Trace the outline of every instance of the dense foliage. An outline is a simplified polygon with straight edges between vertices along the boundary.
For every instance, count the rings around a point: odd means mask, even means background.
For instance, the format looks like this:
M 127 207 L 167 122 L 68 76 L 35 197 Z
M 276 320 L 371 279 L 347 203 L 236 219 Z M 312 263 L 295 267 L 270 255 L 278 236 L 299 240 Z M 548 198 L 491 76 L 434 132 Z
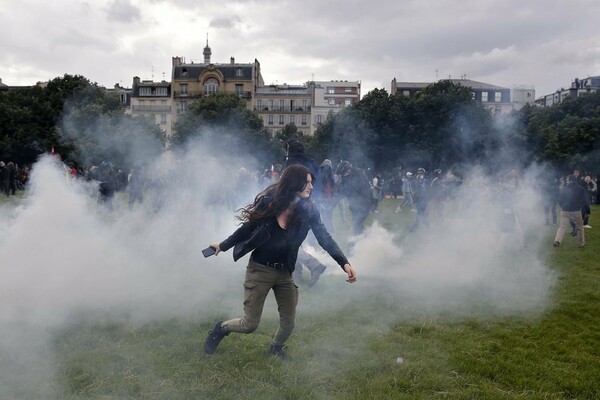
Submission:
M 103 160 L 109 160 L 118 165 L 127 166 L 135 159 L 158 154 L 163 150 L 160 130 L 151 118 L 135 118 L 125 115 L 117 94 L 106 90 L 81 76 L 64 75 L 63 77 L 53 79 L 44 86 L 39 85 L 29 88 L 19 88 L 0 95 L 0 159 L 25 164 L 33 162 L 42 154 L 54 149 L 65 161 L 86 164 L 98 164 Z

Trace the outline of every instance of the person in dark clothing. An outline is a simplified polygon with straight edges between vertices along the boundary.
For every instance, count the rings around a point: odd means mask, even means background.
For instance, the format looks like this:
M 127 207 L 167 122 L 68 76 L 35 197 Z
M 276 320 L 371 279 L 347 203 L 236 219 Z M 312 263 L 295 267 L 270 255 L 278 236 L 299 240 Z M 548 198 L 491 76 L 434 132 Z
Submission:
M 413 185 L 413 196 L 416 208 L 416 216 L 415 221 L 409 231 L 415 233 L 421 224 L 422 224 L 429 228 L 429 222 L 427 214 L 427 209 L 429 201 L 429 194 L 430 187 L 429 180 L 425 177 L 426 172 L 424 168 L 417 168 L 417 176 Z
M 364 171 L 354 167 L 349 161 L 341 161 L 336 168 L 336 174 L 341 177 L 338 189 L 340 196 L 347 198 L 349 203 L 349 209 L 352 215 L 352 222 L 351 233 L 354 235 L 359 235 L 363 233 L 364 229 L 364 222 L 368 216 L 372 208 L 372 197 L 371 188 L 367 177 Z
M 251 252 L 244 284 L 244 317 L 219 321 L 209 333 L 204 344 L 205 353 L 213 354 L 223 338 L 232 332 L 251 333 L 257 329 L 268 293 L 273 290 L 277 302 L 280 319 L 280 326 L 269 348 L 269 353 L 282 359 L 286 358 L 284 344 L 292 333 L 295 325 L 295 316 L 298 297 L 298 289 L 294 282 L 293 274 L 300 247 L 311 229 L 319 243 L 342 268 L 348 276 L 347 282 L 352 283 L 356 281 L 356 273 L 337 244 L 327 231 L 321 220 L 319 212 L 311 199 L 314 177 L 308 168 L 301 165 L 291 165 L 284 170 L 281 179 L 257 195 L 253 204 L 241 209 L 239 219 L 244 223 L 235 232 L 224 241 L 211 244 L 216 255 L 233 247 L 234 261 Z
M 561 208 L 561 215 L 560 224 L 553 243 L 554 247 L 559 247 L 563 238 L 565 232 L 570 224 L 575 224 L 578 239 L 579 247 L 583 248 L 585 244 L 585 240 L 581 210 L 586 201 L 585 189 L 578 183 L 575 175 L 567 175 L 566 185 L 561 191 L 559 195 L 559 204 Z
M 0 190 L 7 196 L 9 196 L 9 172 L 4 162 L 0 160 Z
M 560 188 L 560 181 L 557 177 L 551 176 L 543 176 L 542 179 L 540 190 L 542 198 L 542 203 L 544 208 L 545 222 L 546 226 L 550 224 L 550 214 L 552 217 L 552 224 L 556 225 L 558 220 L 557 217 L 557 206 L 559 198 Z

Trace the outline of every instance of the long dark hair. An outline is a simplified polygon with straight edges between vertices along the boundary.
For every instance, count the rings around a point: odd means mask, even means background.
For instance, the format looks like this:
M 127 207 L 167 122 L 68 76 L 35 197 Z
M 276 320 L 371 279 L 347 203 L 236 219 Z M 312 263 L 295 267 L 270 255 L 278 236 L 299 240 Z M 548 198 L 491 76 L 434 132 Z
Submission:
M 237 218 L 243 222 L 255 222 L 268 217 L 275 217 L 288 208 L 296 199 L 298 192 L 302 192 L 305 188 L 307 184 L 307 175 L 311 175 L 313 182 L 315 178 L 309 169 L 303 165 L 295 164 L 285 168 L 279 181 L 269 186 L 257 195 L 253 203 L 240 209 L 240 214 Z M 303 211 L 308 209 L 314 205 L 309 198 L 300 200 L 295 206 L 288 222 L 288 226 L 295 226 Z

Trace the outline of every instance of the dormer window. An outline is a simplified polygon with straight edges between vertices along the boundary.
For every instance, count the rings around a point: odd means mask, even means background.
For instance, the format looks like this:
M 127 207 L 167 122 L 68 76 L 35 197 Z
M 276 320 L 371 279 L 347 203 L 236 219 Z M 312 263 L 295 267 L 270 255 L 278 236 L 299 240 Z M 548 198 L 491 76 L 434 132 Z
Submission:
M 237 68 L 236 71 L 236 77 L 243 77 L 243 72 L 242 68 Z

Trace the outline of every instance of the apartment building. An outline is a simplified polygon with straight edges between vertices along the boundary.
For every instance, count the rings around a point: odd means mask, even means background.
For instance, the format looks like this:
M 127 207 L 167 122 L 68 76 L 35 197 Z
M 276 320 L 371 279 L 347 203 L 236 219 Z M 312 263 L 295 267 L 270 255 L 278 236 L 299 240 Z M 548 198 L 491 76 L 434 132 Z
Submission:
M 172 135 L 172 108 L 171 83 L 166 81 L 155 82 L 151 80 L 141 80 L 136 75 L 133 80 L 130 102 L 130 106 L 125 112 L 132 115 L 148 115 L 153 117 L 167 139 Z
M 279 85 L 260 86 L 256 89 L 254 110 L 261 118 L 265 127 L 273 134 L 281 129 L 288 124 L 294 124 L 302 135 L 307 136 L 311 134 L 311 125 L 312 93 L 311 88 L 307 85 L 292 85 L 285 84 Z
M 445 79 L 441 81 L 450 81 L 454 83 L 471 89 L 474 99 L 479 102 L 485 107 L 494 115 L 498 115 L 508 113 L 515 109 L 515 105 L 511 100 L 511 89 L 486 83 L 465 79 Z M 417 92 L 421 91 L 433 83 L 431 82 L 399 82 L 394 78 L 391 84 L 391 94 L 394 95 L 398 93 L 408 97 L 414 96 Z
M 314 134 L 319 125 L 325 121 L 330 112 L 334 114 L 343 109 L 356 103 L 360 100 L 360 95 L 361 81 L 333 80 L 330 81 L 312 81 L 307 84 L 312 94 L 312 102 L 310 132 L 310 136 Z
M 178 116 L 186 112 L 189 103 L 195 99 L 217 93 L 235 93 L 246 101 L 246 106 L 251 111 L 254 107 L 254 96 L 258 87 L 265 85 L 260 70 L 260 63 L 255 59 L 253 63 L 237 63 L 232 56 L 229 63 L 212 63 L 211 58 L 212 52 L 207 42 L 203 52 L 204 59 L 200 62 L 193 61 L 187 62 L 183 57 L 172 57 L 172 80 L 173 102 L 175 109 L 173 115 L 173 124 L 177 121 Z
M 600 76 L 591 76 L 584 79 L 575 78 L 571 83 L 570 87 L 566 89 L 562 88 L 553 93 L 545 95 L 535 100 L 535 104 L 542 107 L 549 107 L 555 104 L 559 104 L 567 98 L 572 97 L 578 97 L 582 95 L 593 93 L 600 90 Z

